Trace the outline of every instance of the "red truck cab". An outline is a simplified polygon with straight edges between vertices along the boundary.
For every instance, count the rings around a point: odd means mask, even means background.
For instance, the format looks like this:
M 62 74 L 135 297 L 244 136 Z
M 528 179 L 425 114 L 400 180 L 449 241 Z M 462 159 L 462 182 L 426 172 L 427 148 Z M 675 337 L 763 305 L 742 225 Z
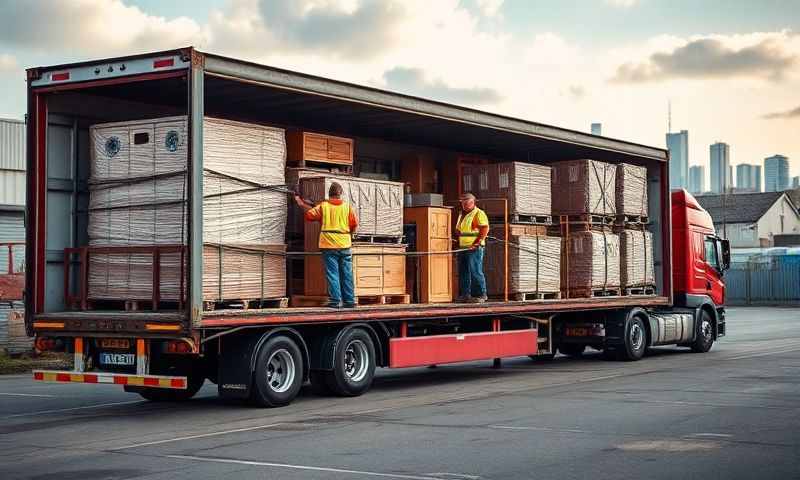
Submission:
M 716 314 L 719 334 L 724 334 L 724 308 L 725 286 L 723 280 L 723 272 L 730 267 L 730 250 L 728 240 L 720 238 L 716 234 L 712 218 L 688 191 L 682 189 L 671 192 L 672 236 L 673 264 L 674 305 L 696 308 L 705 306 L 710 309 L 709 314 Z

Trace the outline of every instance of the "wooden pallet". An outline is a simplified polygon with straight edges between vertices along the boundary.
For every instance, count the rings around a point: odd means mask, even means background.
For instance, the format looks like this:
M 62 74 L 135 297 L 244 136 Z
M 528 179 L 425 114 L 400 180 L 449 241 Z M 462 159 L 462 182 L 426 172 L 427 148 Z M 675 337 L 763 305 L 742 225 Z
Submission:
M 352 237 L 354 242 L 372 243 L 381 244 L 403 244 L 403 235 L 397 236 L 371 235 L 361 235 L 357 234 Z
M 591 298 L 598 297 L 621 296 L 621 289 L 618 287 L 607 287 L 605 288 L 577 288 L 569 289 L 569 298 Z
M 275 297 L 277 298 L 253 299 L 227 299 L 220 301 L 203 301 L 203 307 L 205 311 L 211 311 L 221 309 L 233 309 L 248 310 L 252 308 L 262 309 L 271 308 L 288 308 L 289 304 L 289 297 Z
M 385 294 L 381 295 L 362 295 L 356 296 L 356 305 L 378 305 L 401 304 L 410 304 L 410 294 Z M 291 297 L 291 307 L 322 307 L 327 306 L 329 300 L 327 296 L 295 295 Z
M 543 300 L 561 299 L 561 292 L 516 292 L 510 294 L 509 297 L 512 301 L 523 302 Z
M 641 286 L 627 287 L 623 289 L 623 295 L 630 296 L 650 296 L 655 295 L 655 286 L 651 285 L 644 285 L 646 286 Z
M 508 217 L 509 223 L 532 225 L 549 225 L 553 224 L 553 215 L 536 215 L 514 214 L 509 214 Z M 504 220 L 502 218 L 498 218 L 494 220 L 501 222 Z
M 637 225 L 645 225 L 649 224 L 649 217 L 645 215 L 616 215 L 616 225 L 624 225 L 628 224 Z

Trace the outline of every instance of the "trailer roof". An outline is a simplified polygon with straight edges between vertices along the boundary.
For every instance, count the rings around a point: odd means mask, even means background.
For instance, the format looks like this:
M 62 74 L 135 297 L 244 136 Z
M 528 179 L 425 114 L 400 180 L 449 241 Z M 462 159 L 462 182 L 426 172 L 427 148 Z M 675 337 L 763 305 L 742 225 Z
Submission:
M 213 114 L 215 106 L 237 105 L 238 111 L 252 114 L 291 105 L 292 117 L 277 119 L 289 122 L 300 118 L 312 128 L 329 129 L 360 136 L 376 136 L 391 140 L 412 142 L 459 149 L 479 153 L 525 156 L 531 160 L 549 161 L 570 158 L 590 157 L 605 160 L 626 160 L 647 159 L 665 162 L 668 156 L 665 149 L 590 134 L 413 96 L 282 69 L 195 50 L 191 48 L 30 69 L 36 76 L 49 71 L 106 64 L 167 55 L 179 55 L 199 61 L 208 77 L 205 86 L 207 113 Z

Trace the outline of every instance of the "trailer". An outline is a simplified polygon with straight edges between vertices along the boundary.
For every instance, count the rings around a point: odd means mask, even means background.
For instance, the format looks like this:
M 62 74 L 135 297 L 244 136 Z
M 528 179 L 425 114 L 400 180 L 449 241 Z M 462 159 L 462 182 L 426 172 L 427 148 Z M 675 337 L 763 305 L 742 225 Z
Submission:
M 34 371 L 35 380 L 118 384 L 151 400 L 180 400 L 192 397 L 207 379 L 217 384 L 221 397 L 248 399 L 266 407 L 289 404 L 307 379 L 316 388 L 348 397 L 368 391 L 377 367 L 400 368 L 521 356 L 549 359 L 558 351 L 577 356 L 588 347 L 602 350 L 610 357 L 638 361 L 650 345 L 681 344 L 705 352 L 724 331 L 723 282 L 727 244 L 713 234 L 713 225 L 689 195 L 672 204 L 668 181 L 668 152 L 661 149 L 560 128 L 205 53 L 191 48 L 39 68 L 28 69 L 26 328 L 41 349 L 62 346 L 75 356 L 72 371 Z M 649 229 L 653 233 L 654 287 L 648 294 L 513 301 L 506 297 L 482 304 L 392 304 L 343 309 L 280 306 L 250 309 L 204 309 L 203 296 L 203 135 L 206 116 L 315 131 L 443 151 L 544 164 L 582 158 L 646 167 Z M 89 129 L 91 125 L 171 116 L 188 117 L 184 241 L 174 245 L 126 246 L 124 252 L 152 258 L 152 309 L 138 310 L 89 306 L 86 301 L 88 258 L 113 251 L 87 244 Z M 167 308 L 159 308 L 161 258 L 178 254 L 181 269 L 178 300 Z M 686 272 L 676 276 L 675 269 L 698 272 L 682 259 L 693 258 L 704 265 L 698 290 L 687 287 Z M 444 181 L 460 181 L 460 166 L 455 162 L 443 164 Z M 678 207 L 682 229 L 672 222 Z M 702 237 L 699 244 L 690 233 L 697 230 Z M 673 252 L 682 260 L 673 265 Z

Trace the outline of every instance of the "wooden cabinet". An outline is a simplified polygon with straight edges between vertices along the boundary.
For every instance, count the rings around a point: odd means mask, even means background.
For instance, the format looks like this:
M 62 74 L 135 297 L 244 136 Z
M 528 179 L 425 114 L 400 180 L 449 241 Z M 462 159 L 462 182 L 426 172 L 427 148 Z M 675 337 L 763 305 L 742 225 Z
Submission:
M 355 296 L 384 295 L 400 295 L 405 294 L 405 257 L 399 254 L 405 253 L 406 245 L 386 244 L 357 244 L 352 245 Z M 304 276 L 305 296 L 322 296 L 327 295 L 327 285 L 321 256 L 307 256 L 305 260 Z
M 314 162 L 330 164 L 353 165 L 354 143 L 353 139 L 322 134 L 299 130 L 288 130 L 286 134 L 287 146 L 287 160 L 292 164 L 303 167 L 306 162 Z
M 417 251 L 443 252 L 452 250 L 451 237 L 451 223 L 452 209 L 447 207 L 412 207 L 404 209 L 404 222 L 408 224 L 413 223 L 417 225 L 416 245 Z M 419 256 L 419 298 L 422 303 L 434 303 L 451 302 L 453 298 L 452 255 L 447 254 Z

